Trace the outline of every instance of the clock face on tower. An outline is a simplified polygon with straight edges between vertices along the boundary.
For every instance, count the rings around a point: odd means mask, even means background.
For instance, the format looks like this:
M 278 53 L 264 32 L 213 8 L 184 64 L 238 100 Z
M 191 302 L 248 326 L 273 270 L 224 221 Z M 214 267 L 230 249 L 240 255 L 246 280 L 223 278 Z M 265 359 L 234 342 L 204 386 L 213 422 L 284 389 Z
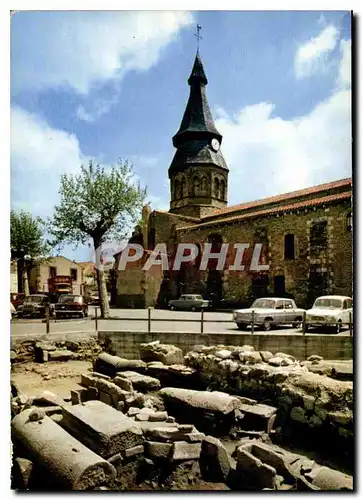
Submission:
M 211 142 L 211 146 L 214 151 L 218 151 L 220 146 L 219 141 L 215 138 L 213 138 Z

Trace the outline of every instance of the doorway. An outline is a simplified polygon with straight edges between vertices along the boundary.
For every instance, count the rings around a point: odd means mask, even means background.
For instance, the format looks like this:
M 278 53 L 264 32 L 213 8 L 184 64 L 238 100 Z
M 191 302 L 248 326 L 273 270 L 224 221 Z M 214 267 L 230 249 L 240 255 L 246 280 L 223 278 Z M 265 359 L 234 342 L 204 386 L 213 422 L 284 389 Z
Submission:
M 285 276 L 283 275 L 278 275 L 274 277 L 274 292 L 277 297 L 281 297 L 285 295 Z

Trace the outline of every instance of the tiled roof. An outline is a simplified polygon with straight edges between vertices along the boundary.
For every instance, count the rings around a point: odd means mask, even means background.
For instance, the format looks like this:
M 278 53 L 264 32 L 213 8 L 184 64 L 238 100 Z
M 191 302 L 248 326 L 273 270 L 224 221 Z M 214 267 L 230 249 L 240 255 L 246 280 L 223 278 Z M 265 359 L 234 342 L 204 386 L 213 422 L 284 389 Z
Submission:
M 314 194 L 326 190 L 347 186 L 351 186 L 352 182 L 352 178 L 345 178 L 343 179 L 323 184 L 300 190 L 282 194 L 258 200 L 224 208 L 217 211 L 212 214 L 201 217 L 204 220 L 222 215 L 226 213 L 248 209 L 282 201 L 282 202 L 289 199 Z
M 155 213 L 160 213 L 170 215 L 176 217 L 185 219 L 193 221 L 199 221 L 200 219 L 196 217 L 187 216 L 182 214 L 178 214 L 164 210 L 154 210 Z
M 186 230 L 191 230 L 220 224 L 224 224 L 236 221 L 239 221 L 251 218 L 264 216 L 287 212 L 330 203 L 351 198 L 351 192 L 343 192 L 335 194 L 316 198 L 298 202 L 287 205 L 282 205 L 266 209 L 228 217 L 222 217 L 213 221 L 205 222 L 191 226 L 178 227 L 177 231 Z

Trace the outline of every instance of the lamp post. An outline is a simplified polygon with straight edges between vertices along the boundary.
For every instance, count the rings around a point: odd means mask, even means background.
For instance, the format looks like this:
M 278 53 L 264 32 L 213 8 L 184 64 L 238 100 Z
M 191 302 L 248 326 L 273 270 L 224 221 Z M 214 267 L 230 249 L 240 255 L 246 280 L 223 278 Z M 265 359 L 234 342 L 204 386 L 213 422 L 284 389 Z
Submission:
M 23 289 L 23 293 L 27 296 L 28 296 L 30 292 L 29 291 L 28 270 L 28 265 L 30 260 L 31 262 L 31 256 L 29 255 L 25 255 L 23 259 L 22 281 Z

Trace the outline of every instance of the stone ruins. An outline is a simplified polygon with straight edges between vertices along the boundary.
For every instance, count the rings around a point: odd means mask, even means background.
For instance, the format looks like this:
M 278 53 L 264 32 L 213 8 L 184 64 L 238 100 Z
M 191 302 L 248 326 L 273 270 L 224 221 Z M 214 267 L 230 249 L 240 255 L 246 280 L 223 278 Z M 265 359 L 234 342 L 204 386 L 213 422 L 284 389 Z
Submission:
M 35 342 L 17 347 L 12 356 L 13 362 L 31 358 L 43 363 L 55 359 L 72 359 L 72 353 L 93 361 L 92 371 L 82 374 L 79 382 L 82 389 L 71 390 L 68 398 L 63 398 L 49 391 L 33 396 L 22 394 L 14 382 L 11 387 L 11 431 L 13 447 L 12 488 L 20 490 L 43 491 L 56 490 L 131 490 L 135 491 L 206 490 L 238 491 L 257 490 L 353 490 L 352 468 L 353 440 L 353 389 L 352 374 L 337 364 L 327 363 L 318 356 L 312 356 L 306 361 L 300 361 L 287 354 L 255 351 L 252 346 L 197 346 L 185 356 L 179 348 L 154 342 L 140 345 L 140 359 L 128 360 L 101 351 L 101 346 L 53 345 Z

